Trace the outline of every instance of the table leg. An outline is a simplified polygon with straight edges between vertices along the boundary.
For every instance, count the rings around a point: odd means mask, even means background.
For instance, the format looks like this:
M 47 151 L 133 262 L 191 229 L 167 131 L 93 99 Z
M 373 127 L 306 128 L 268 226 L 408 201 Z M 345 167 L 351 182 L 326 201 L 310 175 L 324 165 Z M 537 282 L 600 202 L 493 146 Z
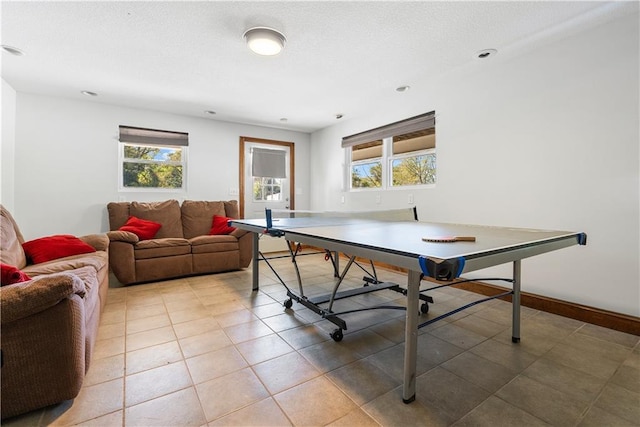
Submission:
M 259 291 L 259 237 L 260 237 L 258 233 L 252 233 L 253 237 L 252 272 L 252 279 L 253 291 Z
M 521 280 L 521 261 L 518 260 L 513 262 L 513 284 L 512 307 L 512 342 L 516 343 L 520 342 L 520 314 Z
M 417 347 L 418 321 L 419 290 L 421 279 L 420 273 L 410 270 L 408 273 L 407 286 L 407 301 L 405 329 L 404 377 L 403 394 L 403 403 L 412 403 L 415 399 L 416 377 Z

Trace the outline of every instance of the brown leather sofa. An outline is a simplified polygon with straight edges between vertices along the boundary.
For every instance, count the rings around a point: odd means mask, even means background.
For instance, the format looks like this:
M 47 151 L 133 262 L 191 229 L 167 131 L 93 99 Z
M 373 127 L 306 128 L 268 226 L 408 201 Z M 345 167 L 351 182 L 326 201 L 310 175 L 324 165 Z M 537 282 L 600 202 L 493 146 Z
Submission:
M 160 202 L 112 202 L 107 205 L 109 216 L 110 230 L 107 234 L 110 240 L 110 267 L 118 281 L 125 285 L 154 281 L 186 276 L 236 270 L 247 267 L 252 260 L 252 234 L 238 229 L 227 235 L 209 235 L 214 215 L 238 218 L 237 201 L 195 201 L 185 200 L 181 205 L 174 199 Z M 163 224 L 154 238 L 149 240 L 140 240 L 136 234 L 119 230 L 127 221 L 130 216 Z
M 29 264 L 22 246 L 24 238 L 11 214 L 0 204 L 0 262 L 20 269 L 32 279 L 24 282 L 6 285 L 0 288 L 1 350 L 2 354 L 1 381 L 1 415 L 2 419 L 75 398 L 79 392 L 89 366 L 93 347 L 96 339 L 101 313 L 106 301 L 108 286 L 108 238 L 103 234 L 84 236 L 79 238 L 94 248 L 96 252 L 70 256 L 36 264 Z

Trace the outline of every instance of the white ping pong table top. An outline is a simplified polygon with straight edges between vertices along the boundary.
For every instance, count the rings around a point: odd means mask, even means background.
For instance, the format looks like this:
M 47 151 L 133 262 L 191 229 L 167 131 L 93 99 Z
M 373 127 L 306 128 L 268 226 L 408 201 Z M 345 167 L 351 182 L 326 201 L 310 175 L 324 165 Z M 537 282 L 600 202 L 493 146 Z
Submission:
M 255 219 L 232 220 L 230 224 L 255 232 L 282 233 L 290 240 L 295 240 L 296 236 L 374 250 L 406 257 L 417 258 L 422 257 L 438 259 L 449 259 L 460 258 L 471 259 L 484 256 L 566 239 L 573 240 L 573 244 L 581 243 L 583 233 L 564 231 L 443 223 L 435 223 L 412 221 L 390 221 L 345 217 L 298 217 L 294 218 L 272 218 L 272 228 L 268 229 L 266 218 Z M 423 237 L 472 236 L 476 238 L 476 242 L 424 242 Z

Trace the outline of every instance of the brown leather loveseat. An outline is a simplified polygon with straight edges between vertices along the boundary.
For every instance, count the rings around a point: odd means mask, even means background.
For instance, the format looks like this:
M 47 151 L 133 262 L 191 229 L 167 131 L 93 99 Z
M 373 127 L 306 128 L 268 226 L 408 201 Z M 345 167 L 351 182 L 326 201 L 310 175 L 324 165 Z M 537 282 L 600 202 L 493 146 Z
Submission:
M 238 218 L 237 201 L 195 201 L 185 200 L 181 205 L 174 199 L 160 202 L 112 202 L 107 205 L 109 216 L 110 230 L 107 234 L 110 240 L 110 267 L 117 279 L 124 285 L 167 279 L 191 275 L 204 274 L 235 270 L 247 267 L 252 260 L 252 236 L 245 231 L 236 230 L 228 234 L 211 235 L 213 216 L 232 218 Z M 132 217 L 160 223 L 161 227 L 152 239 L 140 239 L 135 233 L 119 230 Z

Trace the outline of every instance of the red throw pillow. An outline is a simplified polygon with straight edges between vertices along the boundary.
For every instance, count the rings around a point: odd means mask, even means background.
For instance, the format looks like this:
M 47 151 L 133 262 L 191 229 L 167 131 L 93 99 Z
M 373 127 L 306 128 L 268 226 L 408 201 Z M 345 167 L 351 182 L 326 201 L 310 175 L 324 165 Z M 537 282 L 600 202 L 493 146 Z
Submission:
M 1 263 L 0 264 L 0 286 L 10 285 L 16 283 L 27 281 L 32 279 L 29 276 L 17 268 L 13 266 Z
M 72 235 L 52 235 L 54 236 L 45 237 L 33 240 L 23 243 L 23 248 L 27 257 L 31 259 L 33 263 L 40 263 L 60 258 L 76 255 L 95 252 L 95 248 L 78 238 Z
M 209 234 L 212 235 L 224 235 L 232 233 L 236 228 L 228 225 L 228 221 L 232 219 L 227 217 L 214 215 L 213 218 L 212 227 Z
M 152 221 L 141 219 L 134 216 L 130 216 L 127 221 L 123 226 L 118 229 L 121 231 L 127 231 L 137 235 L 140 240 L 148 240 L 153 239 L 159 230 L 162 226 L 162 224 Z

